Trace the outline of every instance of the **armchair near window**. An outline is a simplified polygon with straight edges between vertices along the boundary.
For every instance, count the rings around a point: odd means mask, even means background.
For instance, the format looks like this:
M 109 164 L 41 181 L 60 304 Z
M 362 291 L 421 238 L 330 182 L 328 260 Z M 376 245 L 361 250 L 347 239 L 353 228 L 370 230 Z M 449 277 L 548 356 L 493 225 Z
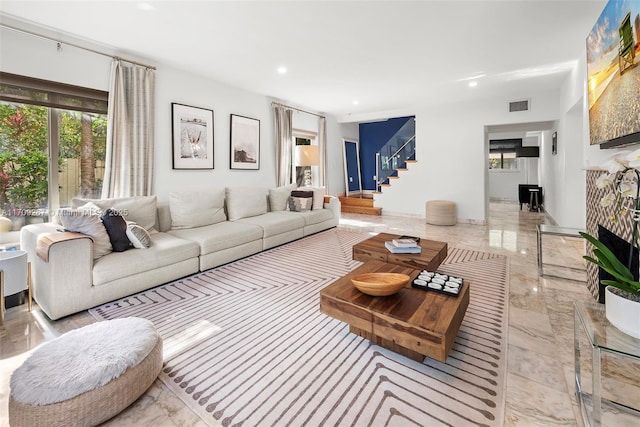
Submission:
M 24 290 L 28 290 L 28 307 L 31 311 L 32 300 L 31 296 L 30 275 L 30 271 L 27 259 L 27 251 L 17 250 L 19 251 L 10 251 L 0 252 L 0 325 L 4 323 L 5 301 L 6 296 L 15 294 Z

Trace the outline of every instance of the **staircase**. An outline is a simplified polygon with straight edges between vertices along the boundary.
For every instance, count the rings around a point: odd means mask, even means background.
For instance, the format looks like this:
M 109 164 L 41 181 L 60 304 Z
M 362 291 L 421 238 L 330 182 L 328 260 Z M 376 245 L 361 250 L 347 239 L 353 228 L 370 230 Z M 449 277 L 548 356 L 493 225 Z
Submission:
M 376 172 L 375 176 L 376 184 L 376 192 L 382 192 L 385 187 L 390 187 L 394 180 L 399 179 L 399 171 L 407 171 L 407 164 L 415 162 L 415 120 L 409 120 L 387 141 L 376 155 Z
M 353 213 L 373 215 L 381 215 L 382 208 L 374 207 L 374 198 L 370 195 L 362 194 L 364 195 L 346 196 L 340 196 L 339 199 L 341 203 L 341 212 L 346 213 Z
M 373 215 L 381 215 L 383 209 L 379 207 L 374 207 L 374 198 L 375 194 L 381 194 L 385 188 L 391 187 L 394 181 L 400 179 L 399 175 L 400 171 L 408 171 L 408 164 L 412 163 L 416 163 L 415 156 L 415 119 L 409 120 L 388 140 L 376 154 L 376 159 L 375 190 L 371 193 L 365 193 L 358 195 L 348 197 L 344 196 L 339 197 L 341 204 L 341 211 L 345 213 L 353 213 Z

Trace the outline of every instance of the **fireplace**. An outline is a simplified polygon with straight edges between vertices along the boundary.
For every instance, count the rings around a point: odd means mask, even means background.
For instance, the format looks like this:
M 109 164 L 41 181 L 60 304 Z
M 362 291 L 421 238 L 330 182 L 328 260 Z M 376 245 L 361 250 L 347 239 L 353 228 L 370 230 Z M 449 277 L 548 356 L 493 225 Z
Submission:
M 598 227 L 598 240 L 611 250 L 619 261 L 628 267 L 629 258 L 629 254 L 632 246 L 630 242 L 620 237 L 605 227 L 599 224 Z M 601 284 L 601 280 L 614 280 L 613 276 L 599 268 L 598 271 L 598 300 L 601 304 L 605 302 L 605 291 L 606 285 Z M 630 270 L 635 281 L 638 281 L 639 275 L 639 252 L 637 248 L 633 248 L 633 252 Z
M 621 247 L 619 258 L 623 264 L 627 265 L 630 241 L 632 240 L 633 224 L 632 215 L 621 215 L 616 218 L 612 217 L 613 207 L 602 207 L 600 201 L 610 189 L 600 189 L 595 185 L 597 178 L 606 171 L 598 169 L 588 169 L 586 176 L 587 183 L 586 212 L 586 228 L 588 233 L 593 236 L 597 236 L 603 243 L 606 239 L 613 244 L 604 243 L 618 255 L 617 247 Z M 587 285 L 594 298 L 604 303 L 600 282 L 601 278 L 597 266 L 591 263 L 587 263 Z M 632 271 L 637 281 L 638 275 L 638 252 L 636 248 L 633 258 Z M 587 243 L 587 254 L 593 257 L 592 246 Z M 600 227 L 604 228 L 607 232 L 603 239 L 600 235 Z M 633 202 L 629 198 L 625 201 L 628 205 L 630 209 Z

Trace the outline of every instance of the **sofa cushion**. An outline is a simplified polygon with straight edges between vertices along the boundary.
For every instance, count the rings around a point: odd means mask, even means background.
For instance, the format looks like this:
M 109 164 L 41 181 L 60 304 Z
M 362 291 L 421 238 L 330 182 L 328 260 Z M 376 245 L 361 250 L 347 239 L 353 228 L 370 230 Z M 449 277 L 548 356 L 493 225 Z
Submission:
M 268 189 L 259 187 L 226 187 L 225 196 L 228 218 L 231 222 L 243 218 L 251 217 L 267 213 L 267 209 Z
M 127 250 L 132 245 L 127 235 L 127 226 L 126 222 L 118 212 L 110 208 L 105 210 L 101 217 L 100 216 L 108 235 L 114 252 L 122 252 Z
M 82 205 L 88 202 L 92 202 L 103 210 L 112 208 L 120 213 L 126 221 L 134 222 L 148 230 L 154 229 L 156 222 L 156 207 L 157 203 L 156 196 L 139 196 L 135 197 L 114 198 L 104 199 L 94 199 L 72 198 L 72 206 L 75 207 Z
M 200 254 L 204 255 L 258 240 L 262 239 L 263 235 L 263 231 L 260 226 L 238 222 L 225 221 L 220 223 L 210 225 L 192 229 L 171 230 L 168 233 L 174 236 L 191 241 L 197 242 L 200 247 Z
M 269 212 L 269 213 L 249 218 L 245 218 L 238 220 L 238 222 L 260 226 L 263 230 L 263 237 L 265 238 L 274 236 L 294 230 L 303 228 L 305 224 L 303 217 L 292 214 L 290 215 L 282 215 L 282 212 Z
M 113 252 L 95 261 L 93 269 L 93 285 L 98 286 L 119 279 L 173 264 L 199 256 L 199 246 L 194 242 L 182 239 L 165 233 L 153 233 L 151 237 L 152 244 L 147 250 L 141 251 Z
M 177 229 L 190 228 L 203 226 L 218 223 L 226 220 L 226 215 L 224 211 L 225 193 L 224 188 L 197 191 L 181 192 L 171 192 L 169 198 L 171 217 L 171 229 Z
M 277 187 L 269 189 L 269 211 L 273 212 L 278 211 L 283 211 L 287 209 L 289 196 L 290 196 L 292 191 L 296 188 L 296 184 L 293 183 L 288 185 Z
M 314 210 L 303 212 L 297 212 L 283 211 L 278 213 L 282 215 L 288 215 L 303 218 L 306 226 L 317 224 L 324 222 L 333 218 L 333 212 L 329 209 L 323 209 L 321 210 Z
M 323 209 L 324 205 L 324 197 L 326 193 L 325 187 L 313 187 L 312 186 L 311 191 L 313 191 L 313 204 L 312 209 L 314 210 L 318 210 Z
M 62 226 L 67 230 L 85 234 L 91 237 L 93 244 L 93 258 L 97 259 L 112 252 L 113 249 L 106 229 L 100 218 L 101 211 L 99 207 L 92 203 L 88 203 L 76 209 L 60 209 L 58 213 Z

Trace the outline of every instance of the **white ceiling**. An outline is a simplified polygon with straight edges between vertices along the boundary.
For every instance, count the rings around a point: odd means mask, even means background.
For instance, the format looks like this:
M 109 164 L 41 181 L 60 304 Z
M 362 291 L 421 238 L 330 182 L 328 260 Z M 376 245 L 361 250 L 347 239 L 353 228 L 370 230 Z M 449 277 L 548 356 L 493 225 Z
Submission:
M 223 82 L 319 111 L 340 116 L 351 114 L 357 116 L 494 96 L 498 93 L 515 99 L 532 97 L 536 91 L 559 88 L 572 65 L 585 54 L 585 39 L 605 5 L 606 0 L 411 1 L 148 1 L 153 10 L 141 10 L 139 1 L 31 1 L 1 0 L 0 13 L 9 18 L 23 20 L 53 29 L 61 39 L 78 37 L 135 59 L 143 59 L 153 64 L 167 64 Z M 477 88 L 468 87 L 469 79 L 479 75 Z M 275 70 L 286 65 L 288 73 L 282 76 Z

